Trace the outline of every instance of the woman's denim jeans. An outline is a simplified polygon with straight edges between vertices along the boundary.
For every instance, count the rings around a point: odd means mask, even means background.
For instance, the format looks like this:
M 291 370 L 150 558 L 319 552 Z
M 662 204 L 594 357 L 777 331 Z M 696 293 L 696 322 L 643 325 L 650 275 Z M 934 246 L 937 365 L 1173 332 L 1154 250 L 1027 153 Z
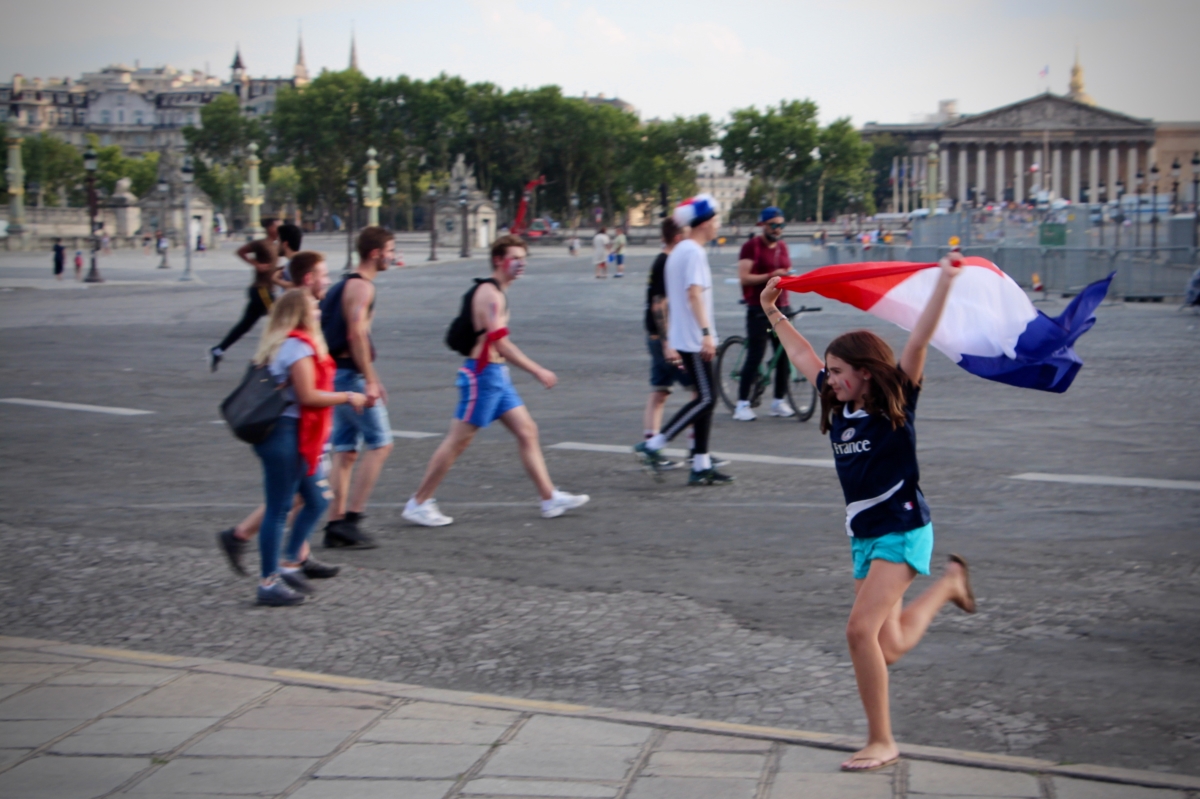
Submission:
M 292 417 L 280 417 L 267 441 L 253 446 L 262 463 L 264 479 L 265 512 L 259 536 L 262 577 L 269 577 L 277 572 L 280 558 L 280 548 L 288 513 L 293 505 L 293 498 L 298 492 L 305 504 L 296 516 L 284 553 L 284 559 L 293 562 L 298 560 L 302 546 L 328 506 L 329 484 L 321 469 L 311 477 L 298 451 L 298 420 Z

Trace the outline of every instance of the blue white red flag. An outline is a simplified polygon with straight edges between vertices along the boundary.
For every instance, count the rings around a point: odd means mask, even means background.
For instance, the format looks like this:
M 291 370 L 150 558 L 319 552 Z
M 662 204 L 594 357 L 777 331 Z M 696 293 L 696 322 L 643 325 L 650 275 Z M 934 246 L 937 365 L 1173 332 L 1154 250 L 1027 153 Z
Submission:
M 1049 65 L 1045 65 L 1039 72 L 1039 78 L 1047 78 L 1049 71 Z
M 975 375 L 1014 386 L 1061 393 L 1067 390 L 1083 363 L 1073 349 L 1074 342 L 1095 324 L 1094 310 L 1106 296 L 1113 274 L 1084 288 L 1059 316 L 1052 318 L 1035 308 L 1023 289 L 987 259 L 971 256 L 963 259 L 964 270 L 953 285 L 944 312 L 931 343 L 967 371 Z M 933 292 L 939 273 L 934 263 L 878 262 L 834 265 L 780 280 L 779 287 L 788 291 L 811 292 L 846 303 L 911 331 Z
M 889 176 L 889 184 L 895 183 L 897 176 L 897 166 L 895 162 L 892 165 Z

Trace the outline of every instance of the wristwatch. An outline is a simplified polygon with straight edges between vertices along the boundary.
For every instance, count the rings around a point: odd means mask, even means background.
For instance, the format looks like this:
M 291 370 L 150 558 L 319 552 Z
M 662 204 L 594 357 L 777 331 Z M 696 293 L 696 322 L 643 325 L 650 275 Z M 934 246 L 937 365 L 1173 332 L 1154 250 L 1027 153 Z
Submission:
M 702 331 L 702 336 L 707 336 L 711 335 L 709 328 L 705 327 L 703 327 L 701 333 Z

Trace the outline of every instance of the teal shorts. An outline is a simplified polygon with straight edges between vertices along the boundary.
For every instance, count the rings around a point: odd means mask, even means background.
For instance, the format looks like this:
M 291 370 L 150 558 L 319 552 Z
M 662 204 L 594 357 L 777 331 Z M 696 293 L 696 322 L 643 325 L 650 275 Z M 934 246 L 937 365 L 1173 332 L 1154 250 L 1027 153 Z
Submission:
M 854 566 L 854 579 L 865 579 L 869 572 L 871 560 L 878 560 L 907 564 L 920 574 L 929 576 L 933 545 L 933 527 L 931 523 L 919 528 L 905 532 L 890 533 L 876 538 L 851 538 L 851 548 Z

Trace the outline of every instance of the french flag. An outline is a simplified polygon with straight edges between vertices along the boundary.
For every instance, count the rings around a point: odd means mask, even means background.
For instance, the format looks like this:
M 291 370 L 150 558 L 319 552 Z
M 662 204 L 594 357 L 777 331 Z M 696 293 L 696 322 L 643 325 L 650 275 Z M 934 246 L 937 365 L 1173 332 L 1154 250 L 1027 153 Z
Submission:
M 1052 318 L 1035 308 L 1023 289 L 989 260 L 972 256 L 963 258 L 964 272 L 954 281 L 943 315 L 930 343 L 972 374 L 1009 385 L 1059 393 L 1066 392 L 1083 363 L 1072 348 L 1075 341 L 1095 324 L 1094 310 L 1104 299 L 1114 274 L 1086 286 L 1059 316 Z M 936 263 L 879 262 L 836 265 L 820 268 L 800 276 L 782 278 L 779 288 L 796 292 L 813 292 L 848 304 L 911 331 L 933 291 L 940 273 Z

